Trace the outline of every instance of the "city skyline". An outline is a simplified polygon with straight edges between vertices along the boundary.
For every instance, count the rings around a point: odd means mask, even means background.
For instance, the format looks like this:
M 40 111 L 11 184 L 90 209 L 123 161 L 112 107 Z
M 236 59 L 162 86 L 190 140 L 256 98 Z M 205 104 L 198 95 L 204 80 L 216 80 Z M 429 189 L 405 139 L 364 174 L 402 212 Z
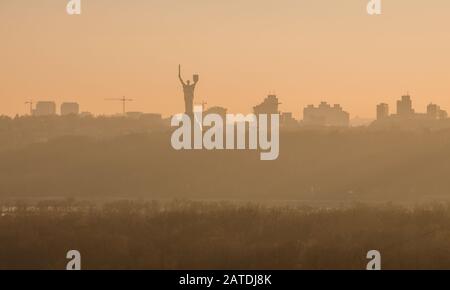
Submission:
M 450 270 L 450 251 L 445 251 L 450 241 L 450 63 L 450 0 L 349 0 L 341 1 L 319 0 L 0 0 L 0 197 L 0 270 L 149 270 L 149 286 L 163 283 L 168 288 L 227 288 L 281 288 L 285 285 L 307 285 L 297 274 L 304 270 Z
M 97 114 L 113 114 L 118 112 L 117 104 L 103 99 L 126 96 L 135 100 L 129 107 L 130 111 L 160 112 L 165 116 L 184 111 L 184 106 L 175 77 L 177 64 L 182 62 L 185 75 L 199 74 L 203 78 L 196 91 L 198 103 L 205 101 L 211 106 L 224 105 L 232 112 L 250 113 L 253 104 L 273 91 L 283 100 L 282 110 L 300 116 L 304 107 L 324 101 L 341 104 L 354 116 L 375 118 L 374 108 L 379 102 L 394 103 L 398 97 L 408 91 L 415 97 L 416 107 L 425 108 L 431 100 L 446 108 L 450 108 L 450 76 L 448 52 L 450 47 L 450 38 L 446 30 L 450 21 L 445 14 L 450 4 L 441 0 L 426 5 L 421 1 L 400 0 L 383 4 L 383 16 L 369 17 L 365 10 L 366 1 L 349 0 L 344 3 L 330 3 L 326 1 L 298 1 L 288 0 L 282 3 L 266 0 L 214 2 L 201 0 L 192 1 L 135 1 L 131 3 L 117 1 L 112 4 L 102 0 L 85 4 L 83 15 L 72 17 L 63 12 L 66 3 L 45 0 L 35 3 L 20 0 L 2 2 L 0 12 L 1 54 L 0 87 L 1 115 L 25 114 L 29 109 L 23 103 L 28 100 L 53 100 L 58 103 L 75 101 L 83 105 L 82 109 Z
M 128 99 L 124 96 L 120 98 L 111 98 L 103 99 L 103 101 L 121 101 L 120 110 L 118 105 L 116 105 L 116 111 L 111 113 L 95 113 L 85 107 L 81 107 L 82 105 L 74 99 L 58 102 L 53 99 L 48 98 L 38 99 L 32 99 L 24 100 L 23 105 L 25 109 L 21 112 L 10 115 L 0 113 L 0 116 L 7 116 L 12 117 L 16 115 L 22 116 L 34 114 L 32 112 L 36 109 L 36 105 L 40 103 L 54 103 L 54 106 L 70 104 L 77 104 L 79 107 L 79 113 L 87 113 L 99 116 L 107 116 L 122 115 L 126 113 L 133 113 L 137 112 L 144 113 L 160 113 L 162 112 L 139 110 L 125 110 L 125 106 L 124 101 L 137 101 L 134 99 Z M 371 116 L 363 116 L 350 112 L 349 111 L 350 118 L 359 118 L 364 117 L 375 120 L 378 116 L 378 105 L 386 105 L 390 107 L 398 101 L 398 96 L 393 98 L 392 102 L 377 102 L 375 108 L 373 111 Z M 298 112 L 294 111 L 279 110 L 280 113 L 291 113 L 295 119 L 304 117 L 304 110 L 316 104 L 306 104 L 304 107 L 299 108 Z M 202 99 L 202 102 L 194 102 L 194 106 L 202 106 L 204 110 L 211 108 L 223 108 L 228 111 L 227 107 L 222 104 L 214 104 L 209 106 L 205 99 Z M 342 105 L 327 99 L 324 99 L 317 103 L 320 105 L 322 104 L 338 106 L 340 110 Z M 432 99 L 424 103 L 426 103 L 425 109 L 419 109 L 416 113 L 426 113 L 428 106 L 437 104 Z M 251 105 L 248 110 L 244 112 L 235 112 L 244 114 L 251 113 L 255 108 Z M 182 112 L 173 112 L 172 114 L 166 115 L 160 114 L 164 117 L 169 117 L 173 115 L 181 113 Z M 271 96 L 278 97 L 278 94 L 269 93 L 264 97 Z M 50 114 L 50 115 L 59 113 L 55 106 L 54 113 Z M 409 92 L 405 93 L 400 96 L 410 96 Z M 182 94 L 180 94 L 180 102 L 182 102 Z M 279 103 L 280 107 L 283 103 Z
M 303 108 L 303 115 L 298 118 L 291 112 L 282 111 L 278 108 L 282 104 L 276 95 L 270 94 L 260 103 L 253 107 L 252 115 L 267 114 L 265 115 L 279 114 L 281 127 L 293 129 L 304 126 L 323 127 L 351 127 L 368 126 L 397 128 L 416 129 L 421 126 L 427 128 L 448 127 L 448 112 L 438 104 L 431 102 L 426 106 L 426 111 L 418 110 L 414 107 L 414 101 L 408 93 L 397 100 L 395 111 L 390 111 L 390 104 L 384 103 L 377 104 L 375 108 L 376 119 L 366 119 L 358 117 L 351 118 L 349 113 L 339 104 L 330 104 L 325 101 L 320 102 L 317 107 L 312 103 Z M 51 101 L 37 101 L 30 100 L 24 103 L 30 110 L 26 116 L 54 116 L 59 115 L 63 116 L 72 115 L 83 117 L 89 116 L 94 117 L 95 115 L 88 111 L 80 111 L 80 105 L 75 102 L 66 102 L 62 103 L 58 114 L 56 103 Z M 227 108 L 219 106 L 207 107 L 205 102 L 195 104 L 194 89 L 199 79 L 199 75 L 194 75 L 194 83 L 189 87 L 190 81 L 184 81 L 179 73 L 179 78 L 184 92 L 185 114 L 190 117 L 197 111 L 206 114 L 217 114 L 225 121 L 225 115 L 233 117 Z M 131 111 L 126 111 L 126 103 L 135 100 L 124 98 L 105 99 L 109 101 L 120 101 L 122 105 L 122 113 L 109 116 L 120 116 L 135 119 L 143 118 L 147 120 L 162 122 L 180 114 L 175 114 L 166 118 L 162 114 L 153 112 Z
M 409 91 L 396 101 L 397 106 L 395 114 L 390 114 L 390 107 L 388 103 L 378 103 L 375 109 L 376 119 L 369 118 L 365 119 L 355 115 L 352 119 L 349 112 L 345 111 L 341 104 L 330 104 L 326 101 L 321 101 L 317 108 L 313 104 L 309 104 L 303 108 L 303 114 L 297 119 L 293 112 L 283 111 L 278 108 L 282 104 L 275 93 L 269 93 L 263 102 L 253 107 L 253 114 L 280 114 L 283 125 L 288 127 L 297 126 L 300 121 L 303 125 L 348 127 L 351 126 L 367 126 L 373 121 L 392 120 L 392 116 L 402 119 L 410 119 L 424 116 L 429 120 L 444 120 L 448 119 L 448 112 L 435 103 L 431 102 L 426 106 L 426 114 L 414 109 L 412 100 Z M 179 63 L 178 68 L 178 78 L 181 85 L 184 97 L 184 115 L 193 116 L 195 106 L 201 107 L 201 111 L 206 113 L 219 114 L 223 119 L 225 114 L 229 113 L 228 109 L 219 105 L 215 105 L 209 108 L 205 105 L 209 104 L 204 100 L 200 103 L 196 102 L 195 94 L 194 92 L 200 77 L 197 73 L 192 76 L 193 82 L 188 78 L 183 79 L 181 71 L 181 66 Z M 30 99 L 23 103 L 29 108 L 29 116 L 35 116 L 58 115 L 56 102 L 52 101 L 35 101 Z M 120 101 L 122 104 L 122 114 L 113 113 L 113 116 L 121 116 L 137 118 L 142 115 L 158 115 L 161 119 L 164 115 L 156 112 L 134 111 L 130 111 L 126 110 L 126 104 L 136 100 L 128 98 L 124 96 L 121 98 L 108 98 L 103 100 L 108 101 Z M 80 111 L 80 105 L 76 102 L 63 102 L 60 107 L 60 111 L 59 115 L 65 115 L 96 116 L 89 111 Z M 172 116 L 179 114 L 179 112 L 168 116 L 167 120 Z M 362 123 L 356 125 L 353 123 Z

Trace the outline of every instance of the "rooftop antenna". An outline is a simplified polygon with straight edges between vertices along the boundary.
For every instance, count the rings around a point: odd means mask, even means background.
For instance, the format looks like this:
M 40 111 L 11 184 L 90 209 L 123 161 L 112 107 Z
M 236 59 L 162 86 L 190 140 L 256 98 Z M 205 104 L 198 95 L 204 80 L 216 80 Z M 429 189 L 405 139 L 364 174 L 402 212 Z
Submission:
M 25 105 L 29 105 L 30 109 L 30 115 L 33 115 L 33 100 L 28 100 L 30 101 L 27 101 L 26 100 Z
M 122 107 L 124 117 L 126 114 L 126 103 L 129 102 L 133 101 L 133 99 L 127 99 L 125 96 L 121 98 L 108 98 L 104 100 L 111 101 L 121 101 L 122 103 Z

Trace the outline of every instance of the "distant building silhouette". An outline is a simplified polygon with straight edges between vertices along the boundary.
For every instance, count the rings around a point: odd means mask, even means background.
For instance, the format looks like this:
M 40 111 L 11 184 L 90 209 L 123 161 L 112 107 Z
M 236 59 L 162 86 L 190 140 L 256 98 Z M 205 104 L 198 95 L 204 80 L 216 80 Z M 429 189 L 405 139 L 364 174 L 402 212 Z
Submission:
M 311 126 L 326 126 L 349 127 L 350 117 L 349 113 L 343 110 L 339 104 L 335 104 L 334 106 L 330 106 L 327 102 L 321 102 L 321 104 L 317 107 L 310 105 L 304 108 L 303 115 L 303 124 Z
M 79 113 L 79 104 L 74 102 L 67 102 L 62 104 L 61 103 L 60 111 L 62 116 L 71 115 L 78 115 Z
M 377 107 L 377 120 L 372 125 L 373 127 L 380 128 L 418 129 L 433 128 L 446 128 L 450 123 L 448 125 L 438 121 L 447 119 L 448 115 L 446 111 L 441 109 L 438 105 L 432 103 L 428 104 L 426 113 L 418 113 L 413 109 L 412 100 L 409 94 L 407 94 L 397 101 L 397 110 L 396 114 L 389 115 L 388 104 L 379 104 Z
M 430 103 L 427 107 L 427 114 L 429 118 L 434 119 L 445 119 L 449 116 L 448 115 L 446 111 L 441 109 L 440 106 L 436 105 L 437 104 Z
M 402 96 L 401 100 L 397 101 L 397 115 L 402 116 L 409 116 L 415 113 L 412 107 L 412 102 L 411 98 L 409 94 Z
M 427 106 L 427 114 L 429 117 L 433 119 L 437 119 L 439 115 L 440 109 L 440 107 L 438 105 L 431 103 Z
M 377 120 L 381 120 L 389 117 L 389 105 L 385 103 L 379 103 L 381 104 L 377 105 Z
M 35 108 L 33 111 L 33 115 L 36 116 L 43 116 L 56 115 L 56 106 L 55 102 L 50 102 L 44 101 L 46 102 L 41 101 L 39 103 L 38 101 Z
M 264 114 L 279 114 L 279 110 L 278 108 L 281 103 L 279 101 L 276 95 L 269 95 L 262 103 L 258 105 L 253 108 L 254 112 L 255 115 Z
M 397 115 L 392 117 L 412 119 L 432 119 L 430 120 L 437 119 L 446 119 L 448 116 L 446 111 L 441 109 L 438 105 L 431 103 L 427 106 L 427 110 L 426 114 L 420 113 L 416 113 L 412 106 L 412 101 L 410 95 L 404 95 L 401 100 L 397 101 Z
M 298 121 L 294 118 L 292 113 L 290 112 L 283 112 L 280 117 L 280 123 L 281 127 L 288 128 L 294 128 L 298 126 L 299 125 Z

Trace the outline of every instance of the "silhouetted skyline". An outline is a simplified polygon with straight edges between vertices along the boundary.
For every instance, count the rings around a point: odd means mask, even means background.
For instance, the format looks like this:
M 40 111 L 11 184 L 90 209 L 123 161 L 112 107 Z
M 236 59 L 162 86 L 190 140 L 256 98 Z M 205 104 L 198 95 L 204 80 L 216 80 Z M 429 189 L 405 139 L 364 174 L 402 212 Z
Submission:
M 284 129 L 289 128 L 294 128 L 300 126 L 312 126 L 351 127 L 351 114 L 343 109 L 341 104 L 330 105 L 327 101 L 322 101 L 316 108 L 312 103 L 303 108 L 303 114 L 297 119 L 295 113 L 281 110 L 278 108 L 282 104 L 276 94 L 269 94 L 262 102 L 253 107 L 253 114 L 257 115 L 262 114 L 279 114 L 281 118 L 281 125 Z M 413 102 L 409 93 L 403 95 L 396 103 L 396 114 L 390 114 L 389 104 L 385 103 L 379 103 L 376 107 L 374 111 L 376 118 L 372 125 L 378 126 L 390 127 L 394 126 L 405 129 L 413 129 L 424 125 L 429 128 L 440 127 L 447 127 L 448 125 L 439 124 L 433 121 L 448 121 L 448 112 L 435 103 L 429 103 L 426 109 L 426 113 L 418 113 L 413 107 Z M 194 117 L 195 90 L 199 79 L 199 74 L 192 74 L 193 83 L 188 79 L 183 79 L 181 65 L 178 65 L 178 81 L 182 84 L 182 89 L 184 105 L 184 114 L 188 115 L 191 119 Z M 52 101 L 38 101 L 33 109 L 34 100 L 30 100 L 23 103 L 30 108 L 30 115 L 35 116 L 47 116 L 56 115 L 56 104 Z M 106 101 L 118 101 L 122 102 L 122 112 L 121 116 L 135 118 L 139 118 L 146 113 L 139 111 L 126 111 L 126 104 L 135 100 L 124 97 L 120 98 L 107 98 Z M 61 106 L 60 115 L 80 115 L 80 107 L 78 103 L 74 102 L 64 102 Z M 225 120 L 224 116 L 229 112 L 227 108 L 219 106 L 212 106 L 213 110 L 207 110 L 206 103 L 204 99 L 199 107 L 202 112 L 208 114 L 216 114 L 220 116 Z M 88 112 L 83 112 L 82 115 L 92 115 Z M 160 116 L 162 121 L 162 114 L 156 113 Z M 364 126 L 369 125 L 370 122 L 367 122 Z
M 228 0 L 92 0 L 0 0 L 0 255 L 0 269 L 180 269 L 325 269 L 450 269 L 450 251 L 445 251 L 450 236 L 450 117 L 450 34 L 450 1 L 392 0 Z M 260 275 L 218 275 L 208 270 L 202 275 L 178 274 L 164 281 L 169 285 L 263 286 Z M 82 2 L 82 13 L 74 8 Z
M 174 68 L 181 62 L 186 73 L 198 73 L 203 77 L 196 90 L 199 102 L 207 98 L 209 103 L 225 106 L 231 112 L 250 113 L 259 100 L 273 91 L 283 100 L 282 110 L 298 115 L 306 105 L 326 101 L 340 104 L 354 116 L 374 117 L 374 107 L 381 101 L 392 104 L 406 91 L 415 96 L 417 108 L 425 108 L 431 100 L 445 108 L 450 108 L 450 89 L 448 85 L 450 40 L 448 36 L 450 2 L 439 1 L 428 4 L 418 0 L 401 0 L 384 2 L 383 15 L 375 17 L 368 16 L 365 10 L 367 1 L 286 0 L 282 2 L 270 0 L 227 1 L 165 1 L 159 0 L 137 1 L 90 1 L 81 16 L 68 16 L 64 10 L 66 4 L 51 0 L 35 1 L 1 1 L 0 17 L 1 45 L 0 95 L 1 113 L 11 116 L 28 112 L 23 103 L 27 99 L 53 100 L 58 104 L 68 101 L 75 101 L 94 114 L 113 114 L 118 112 L 116 102 L 105 103 L 104 99 L 126 96 L 137 100 L 129 106 L 128 111 L 159 112 L 166 116 L 183 111 L 184 104 L 179 100 L 179 87 L 173 83 Z

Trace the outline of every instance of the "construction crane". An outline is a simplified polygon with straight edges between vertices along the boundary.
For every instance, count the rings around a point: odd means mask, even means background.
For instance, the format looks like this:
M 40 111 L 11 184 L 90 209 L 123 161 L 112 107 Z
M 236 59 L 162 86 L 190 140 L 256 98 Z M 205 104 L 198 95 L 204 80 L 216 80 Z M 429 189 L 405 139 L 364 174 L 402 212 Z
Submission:
M 30 115 L 33 115 L 33 100 L 28 100 L 30 101 L 27 101 L 26 100 L 25 105 L 29 105 L 30 109 Z
M 122 102 L 123 114 L 125 117 L 126 113 L 126 103 L 129 102 L 133 101 L 133 99 L 128 99 L 124 97 L 120 98 L 109 98 L 104 100 L 111 101 L 120 101 Z

